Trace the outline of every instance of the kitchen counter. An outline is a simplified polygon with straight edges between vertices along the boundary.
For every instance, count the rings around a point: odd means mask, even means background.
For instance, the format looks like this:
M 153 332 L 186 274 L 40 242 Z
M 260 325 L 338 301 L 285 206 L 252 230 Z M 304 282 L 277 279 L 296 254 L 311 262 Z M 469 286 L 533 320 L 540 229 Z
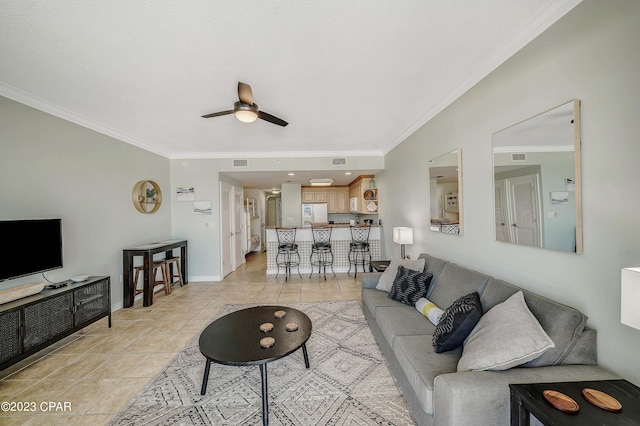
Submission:
M 329 224 L 325 226 L 328 226 L 334 228 L 349 228 L 351 225 L 348 223 L 339 223 L 335 224 Z M 380 228 L 384 225 L 380 225 L 374 224 L 376 225 L 371 225 L 371 228 Z M 311 227 L 307 227 L 297 226 L 296 229 L 311 229 Z M 277 228 L 274 226 L 266 226 L 265 229 L 271 229 L 273 230 Z
M 351 240 L 350 224 L 334 224 L 329 226 L 333 228 L 331 237 L 332 249 L 334 256 L 333 270 L 337 273 L 345 273 L 349 270 L 348 253 Z M 300 273 L 308 275 L 311 271 L 310 258 L 313 239 L 311 227 L 296 227 L 296 241 L 300 255 Z M 278 271 L 276 263 L 276 257 L 278 250 L 278 242 L 275 227 L 266 227 L 267 267 L 267 274 L 276 274 Z M 380 249 L 381 225 L 372 225 L 369 237 L 371 260 L 380 260 Z M 352 265 L 351 272 L 355 271 Z M 294 270 L 294 274 L 298 271 Z

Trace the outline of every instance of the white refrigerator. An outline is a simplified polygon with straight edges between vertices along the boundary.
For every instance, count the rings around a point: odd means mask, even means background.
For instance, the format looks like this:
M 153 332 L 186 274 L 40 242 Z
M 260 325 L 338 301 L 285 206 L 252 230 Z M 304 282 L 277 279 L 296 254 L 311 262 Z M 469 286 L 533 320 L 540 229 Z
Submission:
M 311 227 L 313 223 L 328 223 L 327 203 L 306 203 L 302 205 L 302 223 L 303 227 Z

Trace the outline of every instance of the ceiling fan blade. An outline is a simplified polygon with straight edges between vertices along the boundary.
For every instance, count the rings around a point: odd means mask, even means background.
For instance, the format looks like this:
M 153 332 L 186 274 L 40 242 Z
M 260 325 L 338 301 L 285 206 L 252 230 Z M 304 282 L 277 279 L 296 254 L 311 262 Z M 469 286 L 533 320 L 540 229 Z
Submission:
M 258 111 L 258 116 L 259 118 L 277 125 L 283 126 L 283 127 L 288 125 L 288 122 L 285 121 L 279 118 L 267 113 L 263 111 Z
M 212 113 L 205 115 L 202 116 L 202 118 L 209 118 L 226 115 L 231 114 L 235 112 L 234 110 L 226 110 L 228 111 L 223 111 Z
M 240 82 L 238 82 L 238 92 L 239 100 L 244 103 L 249 105 L 253 105 L 254 101 L 253 100 L 253 96 L 252 91 L 250 85 Z

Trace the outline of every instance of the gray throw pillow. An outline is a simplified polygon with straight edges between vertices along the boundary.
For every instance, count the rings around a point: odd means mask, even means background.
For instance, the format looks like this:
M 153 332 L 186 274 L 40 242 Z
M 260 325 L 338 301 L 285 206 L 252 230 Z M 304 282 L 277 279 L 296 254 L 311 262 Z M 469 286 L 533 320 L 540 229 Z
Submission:
M 462 345 L 464 341 L 474 328 L 482 316 L 482 310 L 479 293 L 474 292 L 459 298 L 455 301 L 444 311 L 434 331 L 432 338 L 433 347 L 436 353 L 446 352 L 454 349 Z
M 413 271 L 400 265 L 395 279 L 388 297 L 411 306 L 414 306 L 417 301 L 425 296 L 431 282 L 432 274 L 425 274 L 420 271 Z
M 390 292 L 398 270 L 398 266 L 401 265 L 411 270 L 423 272 L 426 259 L 391 259 L 390 263 L 380 277 L 376 287 L 379 290 Z
M 465 341 L 463 347 L 463 353 L 458 363 L 457 371 L 506 370 L 525 363 L 539 357 L 547 350 L 555 347 L 554 343 L 548 336 L 526 305 L 522 291 L 518 291 L 507 300 L 495 306 L 485 313 Z

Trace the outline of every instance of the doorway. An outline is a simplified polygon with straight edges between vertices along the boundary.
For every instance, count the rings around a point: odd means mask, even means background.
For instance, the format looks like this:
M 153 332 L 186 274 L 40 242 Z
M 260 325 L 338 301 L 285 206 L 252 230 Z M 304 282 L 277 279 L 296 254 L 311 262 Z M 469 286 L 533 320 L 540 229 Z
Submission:
M 222 260 L 221 270 L 223 278 L 238 268 L 244 261 L 242 242 L 242 237 L 244 228 L 242 212 L 243 213 L 242 205 L 243 197 L 242 189 L 229 184 L 225 182 L 220 182 L 220 209 L 221 229 L 220 233 Z
M 538 247 L 542 247 L 541 220 L 541 207 L 539 175 L 534 174 L 498 180 L 495 182 L 496 206 L 496 240 Z

